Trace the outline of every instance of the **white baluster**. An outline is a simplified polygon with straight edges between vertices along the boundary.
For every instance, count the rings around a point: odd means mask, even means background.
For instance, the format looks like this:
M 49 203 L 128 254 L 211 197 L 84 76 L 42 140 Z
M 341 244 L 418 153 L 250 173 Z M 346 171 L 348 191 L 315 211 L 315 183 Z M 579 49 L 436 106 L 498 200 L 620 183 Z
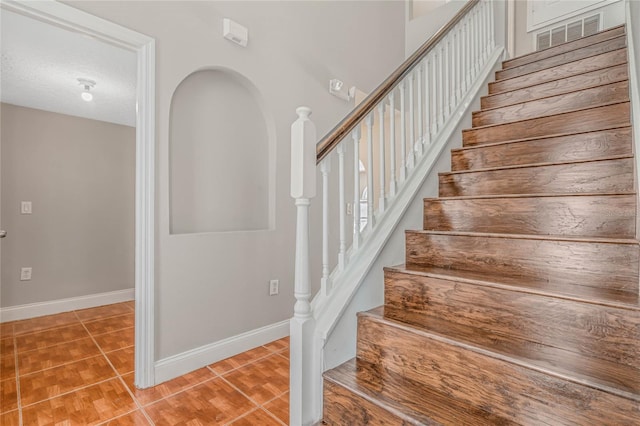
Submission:
M 494 13 L 494 6 L 493 1 L 489 1 L 490 17 L 490 31 L 489 35 L 490 41 L 490 50 L 493 50 L 495 47 L 495 34 Z
M 378 106 L 379 128 L 379 184 L 380 188 L 379 189 L 380 193 L 378 203 L 379 213 L 382 214 L 386 210 L 385 177 L 385 173 L 386 169 L 385 164 L 385 128 L 384 123 L 385 105 L 382 101 Z
M 344 157 L 346 150 L 346 141 L 342 141 L 337 148 L 339 164 L 339 202 L 340 206 L 339 211 L 340 216 L 339 221 L 339 242 L 338 263 L 338 267 L 340 271 L 344 270 L 346 258 L 346 211 L 345 188 L 345 172 Z
M 322 269 L 321 288 L 324 294 L 328 295 L 330 291 L 329 278 L 329 244 L 328 240 L 329 230 L 329 222 L 328 218 L 329 214 L 329 180 L 328 178 L 331 167 L 331 153 L 324 158 L 320 164 L 320 169 L 322 177 L 322 230 Z
M 470 87 L 471 81 L 471 74 L 473 66 L 471 60 L 471 42 L 472 33 L 471 16 L 466 17 L 465 30 L 466 33 L 465 42 L 465 92 Z
M 400 148 L 401 163 L 400 178 L 401 183 L 405 181 L 407 172 L 406 155 L 406 123 L 405 100 L 405 92 L 406 86 L 405 84 L 406 78 L 401 81 L 399 85 L 400 93 L 400 113 L 401 119 L 400 126 L 400 137 L 401 141 Z
M 395 196 L 396 192 L 396 157 L 395 153 L 396 149 L 395 126 L 395 92 L 393 89 L 389 95 L 389 112 L 390 134 L 390 170 L 389 193 L 390 197 Z
M 290 361 L 291 365 L 290 386 L 290 424 L 310 424 L 316 415 L 314 403 L 317 399 L 318 389 L 314 388 L 315 360 L 315 321 L 312 315 L 310 302 L 311 290 L 309 248 L 309 211 L 310 201 L 316 194 L 316 133 L 314 124 L 308 119 L 311 111 L 308 107 L 300 107 L 296 110 L 298 118 L 291 127 L 291 195 L 295 200 L 297 211 L 294 286 L 294 294 L 296 301 L 294 307 L 294 315 L 290 322 Z
M 423 78 L 425 89 L 425 103 L 424 101 L 425 109 L 424 115 L 425 117 L 425 138 L 424 144 L 427 145 L 431 143 L 431 127 L 430 122 L 431 106 L 430 108 L 432 94 L 429 82 L 429 64 L 432 59 L 428 55 L 423 64 L 419 65 L 423 70 Z
M 458 26 L 453 28 L 452 37 L 452 53 L 451 57 L 452 87 L 452 109 L 454 109 L 458 106 L 459 92 L 458 68 L 459 64 L 458 61 L 459 49 L 458 44 L 459 40 L 458 33 Z
M 352 254 L 359 250 L 361 238 L 360 229 L 361 224 L 360 223 L 360 177 L 360 148 L 359 146 L 361 134 L 360 125 L 359 125 L 352 131 L 351 135 L 353 140 L 354 152 L 354 194 L 353 215 L 354 229 L 352 247 L 353 247 Z
M 436 82 L 437 72 L 437 54 L 434 53 L 431 60 L 429 76 L 429 84 L 431 88 L 430 92 L 431 98 L 431 120 L 430 118 L 431 126 L 431 140 L 434 140 L 438 131 L 437 118 L 438 104 L 437 106 L 438 92 L 438 87 Z
M 414 168 L 415 164 L 414 146 L 415 142 L 414 106 L 414 94 L 413 73 L 411 73 L 407 76 L 409 83 L 409 136 L 410 148 L 408 152 L 408 169 L 410 170 Z
M 374 116 L 372 111 L 367 117 L 365 121 L 367 129 L 367 143 L 368 155 L 367 178 L 367 210 L 368 214 L 367 219 L 367 229 L 371 231 L 374 224 L 374 201 L 373 158 L 373 130 Z
M 444 122 L 444 116 L 445 110 L 444 105 L 443 70 L 444 66 L 443 53 L 443 47 L 440 45 L 438 55 L 438 69 L 437 80 L 436 80 L 438 88 L 438 112 L 439 110 L 438 119 L 438 129 L 440 129 Z
M 423 153 L 424 134 L 423 125 L 423 92 L 422 85 L 423 81 L 422 74 L 422 64 L 419 64 L 415 72 L 417 83 L 417 98 L 418 103 L 417 107 L 418 121 L 418 138 L 414 144 L 414 150 L 416 155 L 416 159 L 421 158 Z
M 479 9 L 476 5 L 473 10 L 474 32 L 476 35 L 474 38 L 474 55 L 473 66 L 474 70 L 473 79 L 475 79 L 479 73 L 480 53 L 480 38 L 478 35 L 480 31 L 480 24 Z
M 450 99 L 451 95 L 450 80 L 450 66 L 449 62 L 450 56 L 450 34 L 448 34 L 443 41 L 444 54 L 443 55 L 444 68 L 443 73 L 444 81 L 440 81 L 443 85 L 444 91 L 444 110 L 445 120 L 449 117 L 451 108 L 451 104 Z

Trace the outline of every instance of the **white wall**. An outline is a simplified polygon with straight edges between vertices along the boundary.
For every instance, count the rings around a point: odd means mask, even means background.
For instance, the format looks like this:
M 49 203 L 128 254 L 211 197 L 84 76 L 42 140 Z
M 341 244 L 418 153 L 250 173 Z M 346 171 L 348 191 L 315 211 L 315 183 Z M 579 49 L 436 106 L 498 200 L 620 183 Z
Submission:
M 1 304 L 3 308 L 134 288 L 134 201 L 135 179 L 135 128 L 2 103 L 1 110 L 2 190 L 2 225 L 9 235 L 2 242 Z M 20 267 L 33 267 L 32 281 L 20 281 Z M 29 215 L 20 214 L 20 201 L 31 201 L 33 212 Z
M 157 217 L 156 358 L 161 359 L 266 325 L 287 319 L 292 315 L 295 213 L 293 201 L 289 196 L 290 154 L 290 125 L 295 119 L 295 108 L 300 105 L 311 106 L 319 136 L 328 131 L 349 110 L 349 104 L 330 95 L 327 90 L 329 79 L 336 77 L 369 92 L 402 61 L 404 42 L 404 3 L 395 1 L 229 2 L 194 1 L 164 2 L 70 1 L 70 5 L 154 37 L 157 41 L 156 89 L 157 151 Z M 172 95 L 178 84 L 193 71 L 212 67 L 227 67 L 243 75 L 254 84 L 264 100 L 266 112 L 274 118 L 276 141 L 276 210 L 274 231 L 265 231 L 169 235 L 168 185 L 169 153 L 168 137 L 169 108 Z M 221 29 L 223 17 L 232 18 L 249 29 L 249 44 L 246 50 L 222 38 Z M 280 279 L 280 296 L 268 297 L 268 279 Z
M 424 14 L 413 19 L 408 19 L 406 26 L 405 39 L 405 56 L 408 57 L 416 50 L 432 35 L 440 28 L 444 25 L 466 4 L 466 0 L 452 0 Z M 410 9 L 407 2 L 407 9 Z M 407 10 L 407 15 L 411 13 Z

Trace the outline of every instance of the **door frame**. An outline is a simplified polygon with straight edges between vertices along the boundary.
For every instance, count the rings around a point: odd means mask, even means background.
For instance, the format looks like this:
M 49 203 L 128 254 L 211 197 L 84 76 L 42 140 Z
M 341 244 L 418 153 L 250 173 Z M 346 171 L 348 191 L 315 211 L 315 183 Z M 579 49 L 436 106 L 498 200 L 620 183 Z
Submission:
M 136 119 L 135 202 L 135 385 L 141 389 L 155 385 L 155 338 L 154 321 L 155 231 L 155 39 L 106 20 L 53 0 L 33 2 L 26 0 L 0 0 L 0 9 L 9 10 L 40 21 L 86 35 L 137 53 L 137 80 L 136 91 L 137 115 Z

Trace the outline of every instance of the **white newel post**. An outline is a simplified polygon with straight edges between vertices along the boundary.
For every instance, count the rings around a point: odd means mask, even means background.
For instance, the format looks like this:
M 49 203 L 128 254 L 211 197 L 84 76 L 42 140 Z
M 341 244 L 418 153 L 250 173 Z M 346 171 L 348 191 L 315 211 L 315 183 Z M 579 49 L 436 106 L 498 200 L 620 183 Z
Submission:
M 310 302 L 311 296 L 309 246 L 309 209 L 310 201 L 316 194 L 316 133 L 315 126 L 309 118 L 311 111 L 309 107 L 300 107 L 296 109 L 299 118 L 291 125 L 291 195 L 295 200 L 297 211 L 294 295 L 296 299 L 293 317 L 290 322 L 290 365 L 290 425 L 297 426 L 312 424 L 316 415 L 316 394 L 318 384 L 313 382 L 322 373 L 313 371 L 316 365 L 315 330 L 315 321 L 312 315 Z

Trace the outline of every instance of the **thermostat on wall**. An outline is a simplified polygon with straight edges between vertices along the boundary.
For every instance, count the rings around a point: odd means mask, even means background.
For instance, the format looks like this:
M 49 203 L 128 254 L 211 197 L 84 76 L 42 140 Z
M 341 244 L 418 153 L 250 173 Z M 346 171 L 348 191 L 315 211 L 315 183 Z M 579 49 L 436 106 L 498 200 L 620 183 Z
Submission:
M 246 47 L 248 42 L 248 30 L 247 28 L 228 18 L 223 18 L 223 37 L 241 46 Z

